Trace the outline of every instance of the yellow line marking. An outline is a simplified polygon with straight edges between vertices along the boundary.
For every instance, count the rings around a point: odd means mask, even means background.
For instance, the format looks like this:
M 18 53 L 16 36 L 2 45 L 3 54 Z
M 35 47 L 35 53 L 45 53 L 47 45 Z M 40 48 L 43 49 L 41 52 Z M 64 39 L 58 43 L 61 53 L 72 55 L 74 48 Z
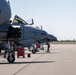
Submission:
M 72 60 L 66 60 L 63 62 L 72 62 Z

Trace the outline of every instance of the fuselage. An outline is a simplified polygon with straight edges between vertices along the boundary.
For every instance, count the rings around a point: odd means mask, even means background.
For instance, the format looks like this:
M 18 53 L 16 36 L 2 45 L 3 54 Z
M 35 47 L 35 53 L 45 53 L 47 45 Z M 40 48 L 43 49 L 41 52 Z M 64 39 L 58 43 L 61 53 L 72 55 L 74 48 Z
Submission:
M 10 20 L 11 16 L 11 12 L 10 3 L 5 0 L 0 0 L 0 25 L 2 25 L 6 23 Z
M 21 25 L 22 29 L 22 37 L 21 37 L 19 41 L 18 39 L 18 43 L 23 44 L 21 45 L 27 46 L 31 44 L 35 43 L 41 40 L 46 38 L 47 36 L 47 32 L 43 30 L 35 28 L 31 26 Z

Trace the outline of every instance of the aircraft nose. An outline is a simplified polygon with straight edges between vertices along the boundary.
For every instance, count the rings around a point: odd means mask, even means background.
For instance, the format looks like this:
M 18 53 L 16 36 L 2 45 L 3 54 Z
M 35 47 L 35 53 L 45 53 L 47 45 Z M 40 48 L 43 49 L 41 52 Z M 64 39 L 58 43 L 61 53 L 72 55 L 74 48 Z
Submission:
M 45 39 L 47 36 L 47 32 L 43 31 L 42 33 L 41 31 L 41 39 Z
M 58 41 L 56 37 L 55 36 L 54 41 Z

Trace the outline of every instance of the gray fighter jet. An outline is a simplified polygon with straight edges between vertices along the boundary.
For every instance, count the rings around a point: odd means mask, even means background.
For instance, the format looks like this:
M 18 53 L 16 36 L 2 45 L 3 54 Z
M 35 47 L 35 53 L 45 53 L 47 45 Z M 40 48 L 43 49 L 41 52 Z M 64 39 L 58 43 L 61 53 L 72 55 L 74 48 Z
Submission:
M 15 61 L 15 53 L 14 55 L 15 51 L 11 49 L 13 48 L 10 46 L 12 46 L 11 43 L 14 42 L 17 44 L 19 44 L 17 43 L 24 45 L 22 46 L 29 44 L 37 42 L 39 40 L 41 40 L 47 37 L 47 32 L 39 29 L 34 28 L 29 26 L 25 26 L 23 22 L 22 21 L 18 21 L 23 23 L 11 23 L 10 19 L 11 17 L 11 10 L 9 1 L 4 0 L 0 0 L 0 41 L 5 42 L 6 42 L 7 46 L 6 50 L 8 53 L 8 57 L 7 58 L 8 62 L 10 62 L 11 63 Z
M 4 0 L 0 0 L 0 41 L 4 41 L 5 42 L 6 41 L 8 45 L 7 47 L 8 51 L 7 49 L 8 55 L 7 59 L 9 62 L 13 62 L 15 59 L 14 53 L 12 52 L 11 47 L 11 42 L 19 39 L 20 37 L 21 39 L 21 26 L 19 26 L 13 27 L 10 20 L 11 16 L 11 10 L 9 1 Z M 4 47 L 4 46 L 3 45 L 3 47 Z M 11 58 L 12 58 L 12 59 L 11 60 Z

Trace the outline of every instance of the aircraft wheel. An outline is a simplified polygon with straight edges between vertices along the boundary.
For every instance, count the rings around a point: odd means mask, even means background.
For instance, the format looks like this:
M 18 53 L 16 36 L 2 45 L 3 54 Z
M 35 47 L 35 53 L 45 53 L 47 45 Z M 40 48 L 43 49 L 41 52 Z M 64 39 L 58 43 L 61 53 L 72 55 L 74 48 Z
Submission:
M 36 52 L 36 50 L 32 50 L 32 53 L 35 54 Z
M 7 59 L 9 63 L 13 63 L 15 61 L 15 57 L 12 53 L 12 55 L 9 55 Z
M 1 54 L 1 49 L 0 52 Z

